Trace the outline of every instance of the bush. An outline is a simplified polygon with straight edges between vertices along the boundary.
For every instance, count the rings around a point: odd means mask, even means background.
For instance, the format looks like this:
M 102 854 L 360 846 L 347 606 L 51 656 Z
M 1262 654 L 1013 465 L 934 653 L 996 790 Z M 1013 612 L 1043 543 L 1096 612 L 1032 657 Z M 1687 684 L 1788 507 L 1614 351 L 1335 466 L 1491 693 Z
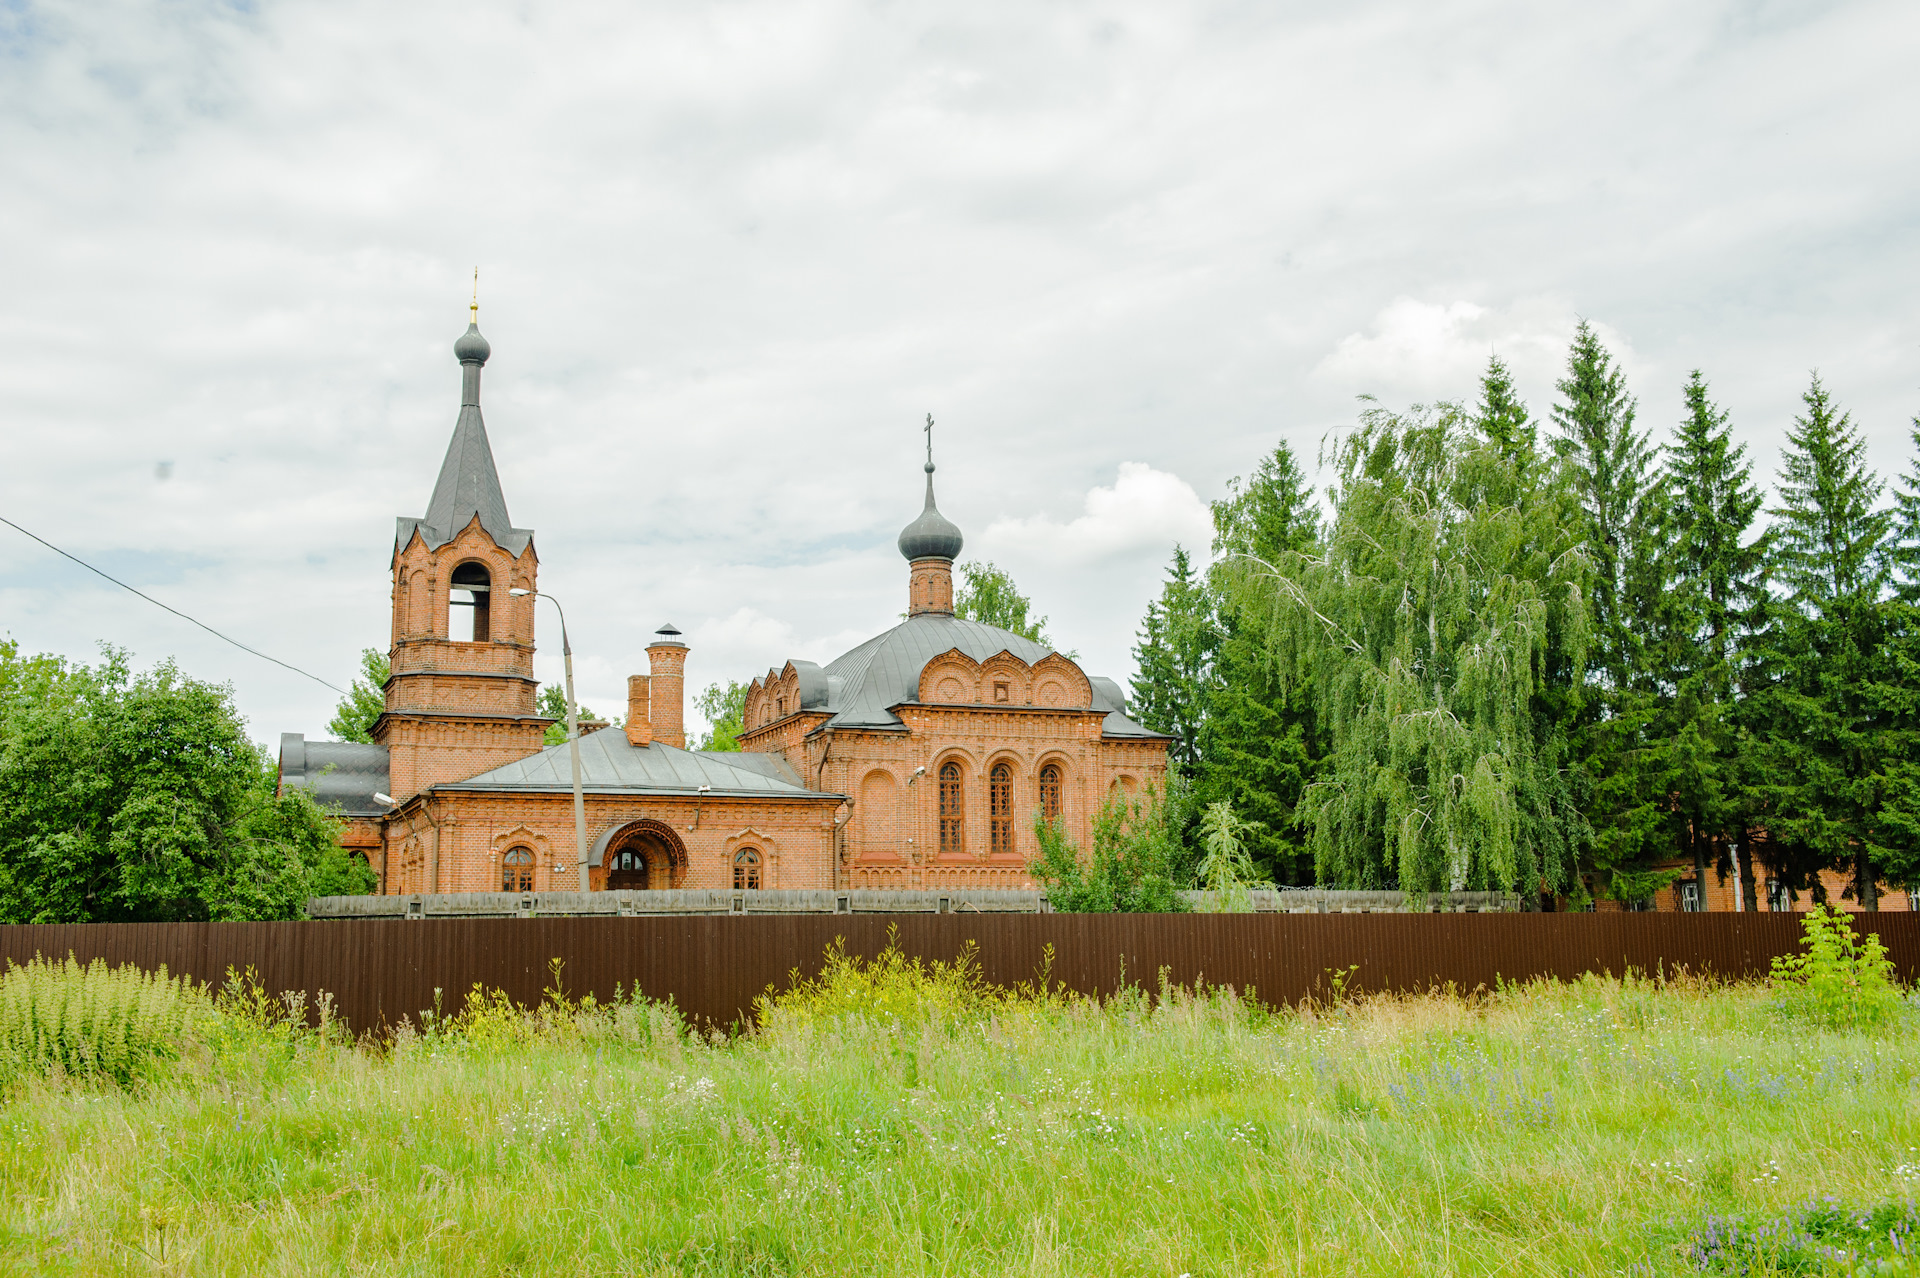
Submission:
M 211 999 L 188 979 L 169 977 L 165 970 L 146 972 L 129 965 L 111 969 L 99 958 L 83 966 L 70 956 L 58 964 L 38 958 L 23 966 L 10 963 L 0 978 L 0 1075 L 16 1077 L 31 1073 L 103 1078 L 124 1085 L 150 1078 L 179 1055 L 184 1042 L 211 1011 Z
M 1771 967 L 1780 1009 L 1791 1017 L 1835 1029 L 1863 1030 L 1883 1027 L 1892 1021 L 1901 1007 L 1900 992 L 1894 978 L 1894 967 L 1877 935 L 1856 933 L 1845 913 L 1827 904 L 1810 911 L 1804 919 L 1803 953 L 1775 958 Z
M 1004 1001 L 1004 995 L 986 982 L 979 969 L 976 949 L 970 941 L 952 963 L 924 960 L 904 954 L 890 929 L 888 947 L 871 961 L 846 954 L 842 937 L 827 950 L 820 976 L 807 980 L 794 973 L 790 990 L 777 994 L 770 990 L 755 1001 L 756 1018 L 763 1027 L 790 1020 L 834 1021 L 843 1018 L 859 1018 L 917 1026 L 931 1022 L 949 1026 Z
M 1102 912 L 1159 913 L 1183 912 L 1188 908 L 1177 892 L 1192 879 L 1191 856 L 1181 840 L 1189 800 L 1184 787 L 1174 780 L 1163 798 L 1149 788 L 1143 801 L 1128 801 L 1122 796 L 1110 800 L 1094 815 L 1090 855 L 1085 859 L 1066 832 L 1063 820 L 1048 821 L 1037 814 L 1034 827 L 1040 853 L 1029 866 L 1029 874 L 1045 887 L 1050 905 L 1059 912 Z

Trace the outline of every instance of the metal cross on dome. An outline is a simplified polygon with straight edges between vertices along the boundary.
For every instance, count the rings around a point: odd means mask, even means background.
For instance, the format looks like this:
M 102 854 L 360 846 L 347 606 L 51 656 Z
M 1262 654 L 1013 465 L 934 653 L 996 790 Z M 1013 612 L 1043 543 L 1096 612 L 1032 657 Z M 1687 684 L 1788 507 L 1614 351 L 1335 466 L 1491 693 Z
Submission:
M 934 425 L 934 420 L 929 412 L 926 418 L 926 424 L 923 429 L 926 434 L 927 460 L 928 467 L 932 467 L 931 432 Z

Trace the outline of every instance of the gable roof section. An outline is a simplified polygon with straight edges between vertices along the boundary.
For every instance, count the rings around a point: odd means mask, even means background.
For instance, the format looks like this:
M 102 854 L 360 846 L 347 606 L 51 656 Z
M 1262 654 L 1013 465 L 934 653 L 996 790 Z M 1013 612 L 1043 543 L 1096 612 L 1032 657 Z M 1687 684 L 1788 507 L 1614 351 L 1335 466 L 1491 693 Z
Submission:
M 1055 650 L 1009 631 L 945 613 L 921 613 L 853 649 L 824 667 L 827 691 L 824 707 L 831 715 L 823 727 L 899 728 L 902 722 L 888 707 L 918 701 L 920 675 L 929 660 L 955 648 L 981 663 L 1004 651 L 1032 666 Z M 1163 735 L 1146 729 L 1126 716 L 1124 697 L 1112 679 L 1093 678 L 1095 707 L 1107 711 L 1102 735 L 1161 739 Z
M 687 751 L 656 741 L 644 747 L 634 746 L 620 729 L 610 727 L 580 738 L 583 788 L 596 793 L 695 795 L 703 785 L 710 787 L 710 797 L 820 798 L 841 797 L 807 789 L 796 772 L 778 755 L 760 753 Z M 563 743 L 466 780 L 433 786 L 437 790 L 482 790 L 524 792 L 568 792 L 571 788 L 571 769 L 568 746 Z

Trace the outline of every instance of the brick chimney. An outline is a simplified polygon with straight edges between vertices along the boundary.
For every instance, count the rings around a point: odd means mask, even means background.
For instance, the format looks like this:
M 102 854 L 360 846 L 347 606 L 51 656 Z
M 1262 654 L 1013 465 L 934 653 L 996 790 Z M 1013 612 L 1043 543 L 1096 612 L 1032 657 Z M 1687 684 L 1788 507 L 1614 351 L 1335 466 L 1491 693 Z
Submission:
M 657 630 L 655 642 L 647 648 L 650 665 L 649 696 L 653 739 L 678 748 L 685 749 L 684 714 L 684 668 L 688 648 L 679 639 L 680 632 L 669 623 Z
M 626 737 L 633 746 L 644 747 L 652 742 L 652 726 L 650 716 L 650 681 L 647 675 L 634 675 L 629 677 L 629 697 L 625 728 Z

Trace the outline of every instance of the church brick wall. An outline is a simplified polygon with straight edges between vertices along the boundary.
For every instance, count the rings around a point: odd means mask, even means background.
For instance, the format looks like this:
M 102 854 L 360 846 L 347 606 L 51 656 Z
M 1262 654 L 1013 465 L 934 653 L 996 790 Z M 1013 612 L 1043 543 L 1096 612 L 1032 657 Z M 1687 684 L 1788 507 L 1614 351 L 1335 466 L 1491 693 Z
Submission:
M 387 823 L 385 892 L 402 895 L 427 892 L 496 892 L 502 890 L 503 855 L 516 846 L 535 852 L 535 891 L 578 890 L 571 793 L 513 794 L 439 791 Z M 835 800 L 708 798 L 588 794 L 584 801 L 589 851 L 603 835 L 643 821 L 668 826 L 685 861 L 662 887 L 731 889 L 735 855 L 748 847 L 761 854 L 763 888 L 817 888 L 831 879 Z M 594 891 L 605 888 L 605 869 L 593 865 L 589 876 Z

